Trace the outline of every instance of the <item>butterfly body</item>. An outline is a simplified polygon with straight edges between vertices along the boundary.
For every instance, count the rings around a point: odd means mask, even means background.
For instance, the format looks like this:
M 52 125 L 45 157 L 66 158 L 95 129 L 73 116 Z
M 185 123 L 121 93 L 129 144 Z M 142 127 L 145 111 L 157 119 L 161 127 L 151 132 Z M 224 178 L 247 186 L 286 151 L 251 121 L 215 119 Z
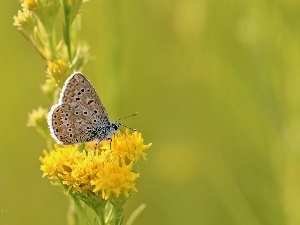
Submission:
M 119 123 L 115 122 L 114 123 L 110 122 L 107 112 L 94 88 L 84 75 L 79 72 L 75 72 L 65 81 L 58 103 L 52 106 L 47 119 L 51 135 L 58 144 L 66 145 L 70 144 L 81 143 L 96 140 L 98 142 L 107 139 L 119 129 Z

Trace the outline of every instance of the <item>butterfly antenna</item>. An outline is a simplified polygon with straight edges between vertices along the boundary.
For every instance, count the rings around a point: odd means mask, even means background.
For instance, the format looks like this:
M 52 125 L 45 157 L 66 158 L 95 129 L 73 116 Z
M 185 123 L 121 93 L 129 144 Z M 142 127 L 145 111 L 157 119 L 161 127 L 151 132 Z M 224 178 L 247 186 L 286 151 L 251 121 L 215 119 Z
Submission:
M 136 116 L 138 113 L 139 112 L 135 112 L 134 114 L 127 116 L 123 117 L 117 120 L 119 121 L 123 119 L 128 118 L 134 116 Z
M 127 126 L 120 123 L 119 122 L 120 125 L 133 131 L 139 131 L 137 129 L 131 128 Z
M 123 119 L 135 116 L 139 113 L 137 112 L 134 113 L 134 114 L 127 116 L 121 118 L 116 121 L 119 121 Z M 139 131 L 136 129 L 134 129 L 126 126 L 120 123 L 119 122 L 120 125 L 129 129 L 133 131 Z

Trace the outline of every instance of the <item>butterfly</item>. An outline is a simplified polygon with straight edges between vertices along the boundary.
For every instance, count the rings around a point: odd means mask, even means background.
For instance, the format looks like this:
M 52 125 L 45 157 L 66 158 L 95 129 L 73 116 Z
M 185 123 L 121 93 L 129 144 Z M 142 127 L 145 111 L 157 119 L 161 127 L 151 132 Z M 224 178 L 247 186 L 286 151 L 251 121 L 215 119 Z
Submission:
M 75 72 L 66 80 L 60 94 L 60 97 L 58 103 L 52 106 L 47 116 L 47 120 L 51 135 L 58 144 L 65 145 L 95 141 L 98 143 L 103 140 L 109 139 L 120 127 L 120 122 L 111 122 L 107 112 L 99 96 L 87 78 L 81 72 Z

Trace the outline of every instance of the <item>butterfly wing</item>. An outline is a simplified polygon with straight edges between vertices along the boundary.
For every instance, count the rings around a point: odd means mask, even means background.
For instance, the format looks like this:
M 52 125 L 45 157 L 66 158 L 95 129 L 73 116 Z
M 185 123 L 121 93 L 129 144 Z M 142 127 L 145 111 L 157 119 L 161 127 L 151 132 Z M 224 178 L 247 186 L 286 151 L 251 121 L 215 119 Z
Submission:
M 105 122 L 109 122 L 109 118 L 106 110 L 99 96 L 96 91 L 88 80 L 81 72 L 76 72 L 70 76 L 66 81 L 62 90 L 60 94 L 59 103 L 62 104 L 67 103 L 76 105 L 80 104 L 85 107 L 99 116 L 101 120 Z
M 86 142 L 97 139 L 99 135 L 99 130 L 101 131 L 102 127 L 110 123 L 107 113 L 98 95 L 93 87 L 83 74 L 76 72 L 67 79 L 60 94 L 59 102 L 51 108 L 47 119 L 51 134 L 58 144 L 63 144 L 63 145 Z
M 99 134 L 99 130 L 101 130 L 101 127 L 105 127 L 100 119 L 98 115 L 96 114 L 89 113 L 89 109 L 84 106 L 80 104 L 74 105 L 76 104 L 63 103 L 65 104 L 57 104 L 52 107 L 48 115 L 48 122 L 50 130 L 51 135 L 55 140 L 59 144 L 66 145 L 70 144 L 87 142 L 93 140 L 98 139 Z

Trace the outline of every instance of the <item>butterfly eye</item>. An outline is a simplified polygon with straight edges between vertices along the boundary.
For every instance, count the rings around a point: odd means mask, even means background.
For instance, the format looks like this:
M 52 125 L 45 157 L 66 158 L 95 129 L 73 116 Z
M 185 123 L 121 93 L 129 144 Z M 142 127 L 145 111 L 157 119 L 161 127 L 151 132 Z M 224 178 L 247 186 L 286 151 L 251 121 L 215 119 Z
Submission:
M 114 124 L 111 126 L 116 130 L 118 130 L 118 125 Z

